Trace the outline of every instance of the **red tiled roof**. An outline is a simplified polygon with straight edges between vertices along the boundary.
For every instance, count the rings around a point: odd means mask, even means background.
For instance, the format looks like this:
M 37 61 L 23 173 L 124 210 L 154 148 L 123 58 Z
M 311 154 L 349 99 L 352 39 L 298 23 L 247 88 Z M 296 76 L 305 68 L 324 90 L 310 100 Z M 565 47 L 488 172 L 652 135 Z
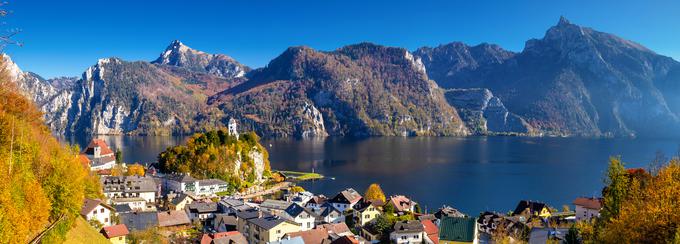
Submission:
M 359 244 L 359 241 L 355 238 L 351 236 L 344 236 L 342 237 L 337 239 L 330 244 Z
M 434 244 L 438 244 L 439 242 L 439 237 L 438 239 L 439 234 L 439 230 L 437 226 L 430 220 L 421 220 L 422 225 L 423 224 L 425 231 L 426 234 L 433 243 L 434 241 Z
M 83 154 L 79 154 L 78 157 L 79 160 L 84 167 L 89 168 L 90 166 L 91 161 L 87 156 Z
M 410 211 L 411 206 L 415 203 L 406 197 L 402 195 L 395 195 L 397 196 L 392 196 L 389 201 L 395 208 L 395 210 L 399 212 Z
M 100 146 L 100 154 L 103 155 L 113 154 L 113 152 L 108 146 L 104 140 L 100 139 L 93 139 L 84 151 L 87 152 L 89 148 L 90 149 L 98 146 L 99 148 Z
M 124 236 L 128 234 L 129 234 L 129 230 L 125 224 L 120 224 L 118 225 L 110 226 L 102 228 L 101 233 L 108 239 L 110 239 L 116 237 Z
M 236 231 L 230 231 L 228 232 L 221 232 L 208 234 L 204 234 L 201 239 L 201 244 L 211 244 L 212 240 L 228 237 L 236 237 L 241 234 L 240 232 Z M 245 237 L 241 237 L 237 238 L 234 239 L 237 239 L 241 238 L 245 241 Z
M 585 208 L 599 210 L 602 208 L 602 199 L 598 198 L 593 198 L 579 197 L 574 200 L 573 204 L 576 205 L 581 206 Z
M 300 236 L 304 241 L 304 243 L 322 243 L 323 240 L 329 238 L 329 232 L 324 229 L 311 229 L 306 231 L 292 232 L 286 235 L 292 238 Z

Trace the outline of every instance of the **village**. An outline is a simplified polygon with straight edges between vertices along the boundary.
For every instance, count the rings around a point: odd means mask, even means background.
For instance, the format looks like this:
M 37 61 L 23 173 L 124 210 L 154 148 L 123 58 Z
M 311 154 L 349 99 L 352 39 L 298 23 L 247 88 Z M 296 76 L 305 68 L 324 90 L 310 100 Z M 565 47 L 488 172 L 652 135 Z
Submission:
M 296 184 L 299 178 L 286 175 L 287 171 L 275 172 L 276 177 L 283 179 L 267 188 L 260 187 L 248 192 L 228 192 L 228 183 L 218 179 L 196 179 L 188 174 L 161 174 L 153 164 L 146 165 L 138 164 L 120 166 L 112 149 L 103 140 L 93 139 L 80 155 L 81 162 L 100 177 L 100 181 L 105 199 L 85 199 L 81 212 L 82 217 L 112 243 L 134 243 L 143 242 L 137 233 L 151 233 L 172 242 L 228 243 L 277 244 L 358 243 L 499 243 L 512 242 L 545 243 L 553 241 L 563 242 L 576 222 L 598 217 L 602 206 L 602 198 L 580 197 L 573 200 L 573 209 L 565 204 L 560 211 L 539 201 L 522 200 L 508 212 L 463 213 L 450 206 L 444 206 L 429 213 L 422 210 L 417 201 L 401 194 L 386 195 L 378 184 L 372 184 L 363 194 L 351 188 L 327 196 L 306 191 Z M 116 172 L 116 167 L 123 168 L 125 172 Z

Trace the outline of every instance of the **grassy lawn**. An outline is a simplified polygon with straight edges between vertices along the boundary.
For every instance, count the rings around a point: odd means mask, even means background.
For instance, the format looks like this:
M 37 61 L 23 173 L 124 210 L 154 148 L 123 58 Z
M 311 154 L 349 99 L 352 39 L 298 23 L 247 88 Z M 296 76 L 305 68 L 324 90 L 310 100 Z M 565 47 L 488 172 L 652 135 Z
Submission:
M 322 179 L 325 177 L 322 175 L 317 173 L 305 172 L 285 171 L 278 171 L 284 174 L 288 177 L 297 180 L 305 181 L 306 180 L 311 180 Z
M 64 243 L 71 243 L 80 244 L 78 243 L 87 244 L 91 243 L 96 244 L 100 243 L 104 244 L 107 243 L 111 244 L 106 238 L 86 222 L 83 218 L 80 217 L 76 219 L 73 229 L 69 230 L 66 236 L 66 239 Z

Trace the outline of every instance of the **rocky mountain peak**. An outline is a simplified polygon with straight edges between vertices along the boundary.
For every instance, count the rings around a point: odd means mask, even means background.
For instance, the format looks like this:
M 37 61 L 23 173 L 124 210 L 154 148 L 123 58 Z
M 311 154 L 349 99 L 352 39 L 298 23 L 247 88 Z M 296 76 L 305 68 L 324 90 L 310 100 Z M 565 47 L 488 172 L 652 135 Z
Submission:
M 178 40 L 173 40 L 168 46 L 152 64 L 165 65 L 183 68 L 196 72 L 207 73 L 222 78 L 239 78 L 244 76 L 246 72 L 250 71 L 250 68 L 241 64 L 231 57 L 223 54 L 211 54 L 193 49 Z
M 571 23 L 566 17 L 562 16 L 560 16 L 560 18 L 558 22 L 557 26 L 570 25 Z

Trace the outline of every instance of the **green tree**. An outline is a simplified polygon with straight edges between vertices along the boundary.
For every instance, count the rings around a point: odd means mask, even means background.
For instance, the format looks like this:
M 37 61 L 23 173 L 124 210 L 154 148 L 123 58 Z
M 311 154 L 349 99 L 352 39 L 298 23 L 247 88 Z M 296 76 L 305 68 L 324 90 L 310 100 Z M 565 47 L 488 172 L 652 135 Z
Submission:
M 573 225 L 572 225 L 569 230 L 566 236 L 565 237 L 565 242 L 568 244 L 577 244 L 581 243 L 581 242 L 578 235 L 578 229 Z
M 607 176 L 605 179 L 605 183 L 606 187 L 603 191 L 603 208 L 601 211 L 601 220 L 608 221 L 618 216 L 620 211 L 622 202 L 625 200 L 628 190 L 629 184 L 629 180 L 623 163 L 622 162 L 620 157 L 611 157 L 609 161 L 609 166 L 607 172 Z
M 117 149 L 116 148 L 115 157 L 116 163 L 120 164 L 124 163 L 123 160 L 123 154 L 121 150 Z

